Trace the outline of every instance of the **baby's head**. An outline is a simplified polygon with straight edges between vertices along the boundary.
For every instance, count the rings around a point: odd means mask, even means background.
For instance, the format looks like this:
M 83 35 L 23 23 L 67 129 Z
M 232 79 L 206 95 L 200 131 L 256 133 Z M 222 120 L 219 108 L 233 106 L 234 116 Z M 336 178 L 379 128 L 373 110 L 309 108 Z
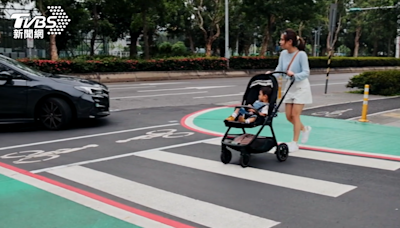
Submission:
M 269 98 L 272 93 L 272 88 L 267 86 L 264 86 L 263 88 L 262 86 L 259 92 L 259 95 L 258 99 L 263 102 L 269 102 Z

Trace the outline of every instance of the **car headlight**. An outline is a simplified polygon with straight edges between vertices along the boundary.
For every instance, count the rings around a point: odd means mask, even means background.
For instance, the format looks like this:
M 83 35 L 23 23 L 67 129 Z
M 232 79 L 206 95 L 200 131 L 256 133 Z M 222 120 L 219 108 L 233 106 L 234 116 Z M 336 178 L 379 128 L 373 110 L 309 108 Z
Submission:
M 95 94 L 96 91 L 101 91 L 101 89 L 96 87 L 92 87 L 80 86 L 75 86 L 74 88 L 83 92 L 91 95 Z

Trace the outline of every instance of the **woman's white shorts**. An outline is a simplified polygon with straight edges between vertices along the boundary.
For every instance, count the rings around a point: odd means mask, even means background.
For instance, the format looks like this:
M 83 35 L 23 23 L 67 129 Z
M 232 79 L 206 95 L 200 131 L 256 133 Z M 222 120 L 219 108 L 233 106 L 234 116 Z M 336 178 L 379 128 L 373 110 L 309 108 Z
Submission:
M 308 79 L 304 79 L 306 80 L 298 81 L 294 82 L 294 83 L 286 95 L 283 101 L 283 103 L 302 104 L 311 104 L 313 101 L 312 96 L 310 83 L 309 83 Z M 286 85 L 285 91 L 287 91 L 288 86 L 289 88 L 290 81 L 288 81 Z M 282 96 L 284 95 L 283 93 Z

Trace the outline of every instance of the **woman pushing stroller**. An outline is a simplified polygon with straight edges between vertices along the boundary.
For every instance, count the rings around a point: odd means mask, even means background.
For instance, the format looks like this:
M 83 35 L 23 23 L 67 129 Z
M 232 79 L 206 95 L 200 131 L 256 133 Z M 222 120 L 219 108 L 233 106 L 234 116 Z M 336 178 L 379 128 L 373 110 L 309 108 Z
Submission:
M 287 29 L 281 36 L 280 42 L 280 46 L 284 49 L 279 56 L 279 61 L 275 71 L 282 71 L 287 72 L 286 80 L 294 77 L 295 81 L 291 89 L 287 93 L 283 101 L 285 104 L 285 111 L 287 120 L 293 124 L 293 141 L 288 144 L 289 151 L 292 152 L 299 150 L 298 142 L 301 131 L 302 133 L 302 138 L 301 143 L 306 143 L 308 139 L 311 130 L 311 126 L 304 126 L 300 119 L 301 114 L 305 104 L 312 104 L 312 96 L 310 84 L 308 78 L 310 74 L 309 64 L 307 55 L 305 51 L 305 43 L 303 39 L 297 36 L 296 32 L 291 29 Z M 289 88 L 290 80 L 287 80 L 285 91 Z M 273 73 L 269 71 L 265 73 L 267 74 Z M 278 76 L 275 73 L 274 76 Z

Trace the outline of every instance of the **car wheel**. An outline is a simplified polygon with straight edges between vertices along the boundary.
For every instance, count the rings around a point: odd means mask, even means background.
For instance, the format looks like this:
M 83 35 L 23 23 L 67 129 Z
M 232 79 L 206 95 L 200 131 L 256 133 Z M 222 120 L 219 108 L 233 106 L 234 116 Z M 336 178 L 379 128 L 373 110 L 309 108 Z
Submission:
M 70 123 L 72 119 L 72 112 L 70 107 L 66 101 L 62 99 L 58 98 L 49 98 L 40 104 L 39 111 L 39 119 L 42 125 L 46 128 L 50 130 L 56 130 L 65 129 Z

